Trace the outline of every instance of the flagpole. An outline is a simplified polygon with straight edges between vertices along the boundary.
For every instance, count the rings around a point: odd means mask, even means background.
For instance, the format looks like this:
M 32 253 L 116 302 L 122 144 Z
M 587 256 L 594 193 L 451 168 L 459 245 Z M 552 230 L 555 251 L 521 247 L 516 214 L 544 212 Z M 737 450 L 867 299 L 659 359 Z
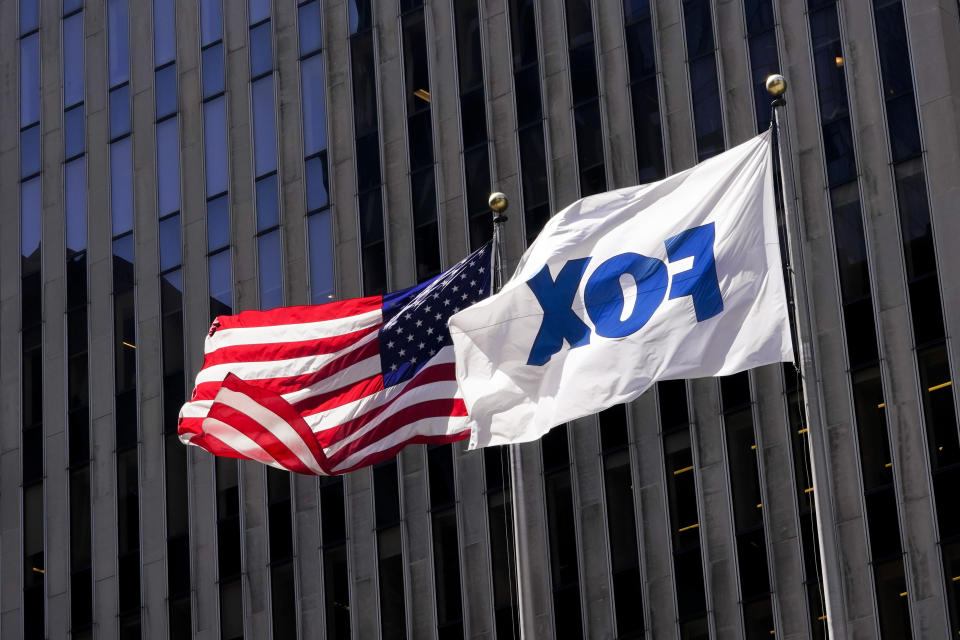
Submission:
M 796 199 L 789 135 L 781 135 L 787 115 L 785 95 L 788 84 L 782 75 L 774 74 L 766 79 L 766 90 L 774 97 L 771 107 L 773 153 L 779 162 L 781 185 L 780 197 L 785 219 L 784 230 L 787 241 L 787 258 L 788 292 L 794 316 L 794 346 L 799 365 L 805 420 L 810 448 L 809 462 L 812 472 L 813 492 L 817 526 L 819 559 L 828 636 L 832 638 L 847 637 L 843 610 L 840 568 L 835 530 L 832 524 L 832 497 L 829 490 L 828 449 L 825 434 L 820 379 L 813 346 L 813 325 L 807 289 L 802 247 L 802 226 L 795 207 Z
M 532 597 L 530 593 L 531 581 L 523 577 L 529 574 L 530 545 L 525 526 L 526 519 L 525 506 L 522 499 L 523 489 L 522 459 L 519 445 L 508 444 L 510 463 L 512 524 L 514 535 L 514 553 L 517 589 L 517 606 L 521 639 L 527 637 L 527 631 L 532 632 L 534 628 L 533 612 L 529 610 Z M 494 272 L 493 292 L 497 293 L 503 285 L 503 243 L 502 239 L 503 227 L 508 218 L 504 213 L 508 206 L 507 196 L 501 192 L 494 192 L 489 196 L 488 204 L 493 212 L 493 248 L 496 265 Z

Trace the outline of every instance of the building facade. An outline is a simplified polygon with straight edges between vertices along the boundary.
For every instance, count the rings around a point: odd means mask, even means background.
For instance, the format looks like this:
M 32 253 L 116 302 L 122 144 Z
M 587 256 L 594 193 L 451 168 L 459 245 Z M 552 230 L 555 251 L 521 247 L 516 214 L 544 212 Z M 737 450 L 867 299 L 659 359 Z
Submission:
M 0 635 L 4 638 L 316 638 L 519 638 L 518 594 L 535 638 L 793 638 L 826 637 L 945 638 L 960 635 L 960 436 L 952 371 L 960 365 L 960 254 L 949 246 L 960 233 L 960 5 L 950 0 L 279 0 L 8 0 L 0 22 L 0 202 Z M 786 202 L 800 217 L 803 283 L 797 297 L 809 311 L 816 367 L 807 372 L 809 408 L 793 365 L 770 366 L 726 378 L 663 382 L 639 399 L 553 430 L 540 441 L 520 446 L 516 506 L 506 448 L 467 452 L 464 445 L 406 448 L 394 461 L 332 479 L 300 476 L 182 446 L 176 436 L 176 417 L 202 361 L 204 338 L 212 317 L 245 309 L 318 303 L 403 288 L 440 272 L 492 235 L 488 193 L 503 190 L 512 201 L 505 233 L 508 270 L 551 214 L 584 195 L 655 180 L 691 166 L 768 128 L 771 104 L 762 81 L 777 70 L 789 79 L 784 134 L 795 191 Z M 522 592 L 515 582 L 514 512 L 527 536 Z

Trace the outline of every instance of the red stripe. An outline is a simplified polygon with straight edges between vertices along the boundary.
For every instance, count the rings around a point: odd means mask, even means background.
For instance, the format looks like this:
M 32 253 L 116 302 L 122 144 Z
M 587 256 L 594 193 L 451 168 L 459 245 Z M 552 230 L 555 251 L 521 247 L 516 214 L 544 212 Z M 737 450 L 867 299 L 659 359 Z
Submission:
M 286 469 L 303 473 L 312 474 L 311 470 L 305 466 L 295 454 L 269 430 L 244 413 L 230 406 L 220 402 L 215 402 L 207 417 L 217 419 L 251 439 Z
M 305 444 L 322 470 L 329 473 L 325 454 L 321 449 L 314 435 L 297 410 L 288 402 L 278 395 L 255 386 L 248 384 L 233 374 L 229 374 L 224 381 L 224 386 L 236 392 L 242 393 L 274 413 L 288 424 Z
M 203 369 L 220 364 L 284 360 L 301 357 L 333 353 L 347 348 L 361 339 L 378 330 L 382 326 L 378 324 L 351 333 L 309 340 L 275 343 L 253 343 L 220 348 L 206 353 L 204 360 Z
M 279 325 L 313 322 L 343 318 L 357 315 L 378 309 L 382 306 L 382 296 L 365 297 L 333 302 L 321 305 L 283 307 L 265 311 L 251 310 L 230 316 L 218 316 L 214 322 L 216 330 L 239 328 L 268 327 Z
M 343 369 L 371 357 L 379 355 L 379 342 L 375 340 L 331 361 L 316 371 L 296 376 L 258 379 L 254 381 L 257 387 L 266 389 L 281 394 L 288 393 L 302 389 L 318 382 L 327 377 L 334 375 Z M 221 385 L 221 381 L 210 381 L 201 383 L 196 386 L 192 400 L 213 399 Z
M 389 401 L 375 407 L 363 414 L 345 422 L 337 427 L 317 433 L 316 436 L 321 447 L 325 448 L 337 441 L 344 439 L 364 426 L 389 409 L 391 405 L 415 388 L 433 382 L 455 380 L 455 363 L 444 363 L 426 367 L 417 373 L 407 384 L 403 391 Z
M 381 373 L 368 378 L 328 392 L 320 395 L 310 397 L 295 403 L 295 408 L 303 415 L 311 415 L 332 409 L 374 394 L 384 389 L 383 378 Z
M 200 447 L 205 450 L 214 455 L 246 460 L 252 460 L 247 456 L 241 454 L 231 447 L 212 435 L 208 434 L 202 434 L 191 439 L 190 443 Z
M 336 452 L 327 456 L 332 469 L 351 455 L 382 439 L 397 430 L 423 419 L 439 417 L 460 417 L 468 415 L 462 399 L 445 398 L 437 400 L 431 400 L 405 407 L 389 417 L 366 433 L 351 442 Z
M 446 444 L 467 439 L 470 434 L 470 429 L 465 430 L 454 434 L 440 436 L 418 435 L 403 441 L 385 450 L 376 452 L 365 457 L 355 464 L 342 470 L 333 471 L 337 475 L 344 474 L 365 466 L 371 465 L 394 457 L 400 450 L 408 445 L 415 444 Z

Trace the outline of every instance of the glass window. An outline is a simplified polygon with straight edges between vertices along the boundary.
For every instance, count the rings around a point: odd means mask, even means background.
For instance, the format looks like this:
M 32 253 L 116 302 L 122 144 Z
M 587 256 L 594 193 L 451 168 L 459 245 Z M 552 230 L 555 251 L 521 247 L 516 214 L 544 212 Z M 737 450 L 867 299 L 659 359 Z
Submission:
M 181 246 L 180 219 L 179 215 L 174 215 L 163 220 L 159 223 L 160 265 L 160 270 L 165 271 L 173 267 L 178 266 L 181 262 Z
M 200 0 L 200 20 L 201 46 L 206 46 L 222 38 L 222 25 L 221 0 Z
M 154 66 L 160 66 L 174 60 L 176 55 L 176 30 L 174 0 L 153 0 L 154 26 Z
M 36 124 L 21 131 L 20 142 L 21 179 L 22 178 L 38 174 L 41 170 L 41 156 L 40 125 Z
M 37 0 L 20 0 L 19 5 L 19 19 L 20 35 L 37 29 L 39 25 L 38 21 L 39 19 Z
M 250 29 L 250 55 L 251 77 L 257 77 L 271 71 L 273 65 L 272 58 L 271 25 L 269 21 Z
M 410 170 L 414 171 L 432 166 L 434 162 L 431 112 L 428 110 L 408 117 L 409 153 Z
M 850 124 L 848 118 L 842 118 L 826 124 L 822 127 L 825 159 L 827 164 L 828 182 L 830 186 L 836 186 L 856 179 L 857 172 L 856 161 Z
M 405 617 L 403 559 L 400 526 L 396 526 L 379 531 L 377 537 L 380 619 L 380 636 L 385 640 L 399 640 L 406 637 L 405 630 L 406 622 Z
M 209 197 L 225 192 L 228 188 L 227 150 L 225 102 L 225 97 L 221 96 L 203 104 L 204 118 L 205 172 L 206 194 Z
M 64 158 L 69 159 L 83 153 L 85 148 L 84 115 L 85 110 L 82 103 L 64 112 Z
M 597 165 L 602 165 L 604 161 L 603 140 L 601 135 L 596 134 L 602 130 L 599 100 L 593 100 L 574 109 L 574 116 L 577 144 L 577 156 L 579 168 L 581 172 Z
M 569 55 L 570 60 L 572 93 L 573 103 L 577 105 L 597 97 L 598 93 L 597 82 L 597 76 L 594 46 L 592 40 L 583 46 L 570 50 Z
M 658 96 L 657 78 L 653 76 L 640 83 L 634 84 L 631 88 L 638 166 L 638 177 L 640 182 L 648 182 L 660 179 L 665 176 L 665 169 Z
M 960 445 L 957 438 L 957 423 L 953 395 L 953 385 L 945 346 L 941 344 L 918 352 L 918 364 L 924 413 L 931 464 L 934 469 L 941 469 L 960 461 Z
M 513 58 L 513 65 L 515 70 L 528 65 L 536 66 L 538 60 L 535 11 L 533 0 L 511 0 L 509 3 Z
M 282 275 L 282 261 L 280 235 L 279 229 L 258 237 L 259 290 L 260 294 L 260 308 L 265 310 L 275 308 L 283 305 Z
M 383 220 L 382 203 L 380 190 L 376 189 L 359 195 L 358 199 L 361 236 L 362 245 L 366 246 L 383 240 Z
M 312 304 L 321 304 L 330 301 L 334 296 L 334 256 L 332 248 L 331 223 L 329 209 L 310 215 L 307 219 L 309 242 L 310 280 L 311 300 Z
M 156 124 L 158 215 L 162 216 L 180 210 L 179 142 L 178 123 L 180 118 L 174 117 Z
M 39 34 L 35 33 L 20 40 L 20 123 L 21 129 L 40 120 L 40 74 L 39 51 Z
M 636 81 L 644 78 L 656 72 L 655 54 L 651 30 L 651 24 L 648 19 L 630 24 L 626 28 L 626 37 L 629 69 L 631 81 Z
M 567 35 L 569 47 L 573 48 L 593 40 L 592 25 L 591 0 L 566 0 L 565 5 Z
M 913 92 L 888 100 L 886 104 L 888 125 L 890 137 L 893 162 L 899 162 L 919 155 L 922 150 L 915 102 Z
M 918 158 L 913 160 L 900 163 L 895 167 L 896 185 L 900 218 L 902 239 L 908 279 L 912 280 L 921 276 L 936 273 L 936 256 L 929 214 L 929 208 L 922 159 Z
M 86 163 L 85 158 L 78 158 L 64 165 L 64 185 L 65 201 L 64 205 L 66 221 L 66 246 L 68 254 L 85 250 L 87 246 L 86 173 Z
M 177 111 L 177 73 L 175 64 L 171 64 L 155 72 L 155 99 L 156 117 L 158 120 Z
M 299 38 L 299 51 L 301 56 L 305 56 L 322 49 L 321 8 L 319 0 L 312 0 L 299 7 L 298 14 Z
M 848 354 L 851 367 L 856 367 L 876 362 L 878 358 L 876 332 L 871 297 L 866 297 L 844 305 L 844 322 L 846 333 Z
M 270 17 L 270 0 L 249 0 L 248 4 L 249 10 L 249 24 L 255 24 Z
M 260 232 L 275 227 L 279 224 L 279 207 L 277 187 L 277 175 L 275 173 L 256 180 L 256 205 L 257 231 Z
M 765 30 L 774 28 L 774 14 L 771 0 L 745 0 L 744 5 L 744 11 L 746 20 L 747 30 L 749 34 L 754 34 Z
M 127 0 L 108 0 L 108 26 L 109 78 L 111 88 L 129 80 L 128 18 Z
M 465 125 L 462 127 L 463 143 L 464 149 L 471 149 L 487 142 L 487 133 L 483 87 L 468 93 L 461 94 L 461 122 Z
M 84 58 L 83 13 L 81 12 L 64 19 L 62 24 L 63 34 L 63 76 L 64 80 L 63 95 L 63 103 L 65 108 L 84 101 Z
M 372 25 L 372 17 L 370 0 L 348 0 L 348 14 L 350 30 L 351 35 L 356 34 L 361 31 L 370 29 Z
M 309 212 L 326 207 L 329 203 L 328 170 L 326 153 L 322 153 L 305 161 L 306 181 L 306 191 L 307 211 Z
M 130 138 L 124 138 L 113 142 L 110 146 L 111 200 L 112 232 L 114 236 L 132 230 L 133 212 L 132 171 L 131 142 Z
M 870 294 L 870 288 L 868 266 L 857 184 L 851 184 L 832 189 L 830 193 L 833 217 L 834 237 L 837 255 L 837 263 L 840 277 L 841 293 L 843 301 L 850 301 Z
M 429 110 L 430 103 L 420 97 L 417 92 L 430 92 L 426 37 L 422 10 L 403 17 L 403 50 L 406 97 L 408 113 L 413 113 L 420 110 Z
M 381 182 L 380 168 L 379 141 L 378 133 L 375 131 L 362 137 L 358 137 L 355 142 L 357 174 L 357 187 L 360 192 L 379 186 Z
M 375 527 L 382 528 L 391 526 L 400 522 L 398 474 L 397 462 L 393 460 L 374 466 Z
M 212 316 L 230 314 L 232 307 L 232 283 L 230 257 L 230 251 L 226 250 L 210 256 L 208 260 L 208 266 Z
M 327 145 L 326 130 L 326 111 L 324 87 L 323 54 L 318 54 L 305 59 L 301 63 L 302 101 L 304 149 L 304 155 L 311 155 L 325 149 Z
M 41 238 L 42 219 L 41 196 L 41 180 L 39 176 L 21 183 L 21 244 L 21 255 L 25 258 L 36 258 L 39 267 L 39 254 Z
M 436 588 L 436 601 L 437 619 L 440 638 L 463 638 L 462 619 L 462 596 L 460 584 L 460 574 L 456 512 L 452 508 L 439 512 L 435 512 L 432 518 L 434 573 Z
M 461 94 L 478 88 L 482 91 L 483 79 L 482 54 L 480 38 L 480 22 L 477 0 L 454 0 L 454 13 L 457 54 L 457 67 L 459 75 Z
M 131 127 L 129 93 L 129 84 L 110 90 L 110 136 L 112 140 L 118 137 L 130 133 Z
M 276 144 L 275 135 L 273 78 L 268 76 L 252 83 L 255 175 L 260 176 L 276 169 Z
M 223 46 L 222 41 L 207 48 L 202 51 L 202 67 L 203 95 L 205 99 L 225 91 L 223 60 Z
M 228 200 L 226 194 L 207 201 L 207 223 L 208 251 L 212 252 L 229 244 L 229 233 L 230 235 Z
M 683 5 L 684 24 L 688 57 L 692 61 L 697 58 L 713 52 L 715 48 L 713 34 L 712 19 L 709 0 L 686 0 Z M 696 90 L 692 93 L 696 97 Z
M 321 539 L 324 547 L 341 543 L 346 540 L 345 509 L 343 483 L 340 477 L 330 476 L 332 477 L 320 478 L 320 513 Z
M 716 66 L 713 55 L 690 61 L 689 68 L 697 144 L 698 160 L 704 160 L 724 150 L 723 125 Z
M 514 73 L 514 86 L 518 125 L 522 126 L 541 122 L 543 118 L 541 96 L 541 92 L 539 71 L 536 65 L 532 65 Z
M 370 72 L 375 69 L 372 36 L 369 32 L 352 39 L 350 48 L 351 56 L 354 120 L 355 134 L 358 138 L 378 129 L 376 95 L 375 73 Z
M 436 198 L 434 174 L 432 167 L 411 175 L 411 193 L 413 208 L 414 224 L 418 226 L 429 223 L 436 224 Z
M 521 130 L 518 135 L 522 176 L 523 200 L 525 207 L 534 207 L 548 202 L 548 188 L 545 149 L 542 124 L 539 123 L 531 127 Z

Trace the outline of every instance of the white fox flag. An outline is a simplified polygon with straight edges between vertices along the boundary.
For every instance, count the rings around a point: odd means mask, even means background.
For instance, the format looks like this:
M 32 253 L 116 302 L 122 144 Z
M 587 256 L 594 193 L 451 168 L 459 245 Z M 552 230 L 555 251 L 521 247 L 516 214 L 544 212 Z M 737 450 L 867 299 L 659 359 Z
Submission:
M 516 272 L 499 293 L 450 317 L 448 324 L 454 344 L 457 378 L 471 420 L 470 448 L 535 440 L 555 426 L 637 397 L 657 380 L 726 375 L 761 365 L 793 359 L 775 213 L 769 131 L 726 152 L 659 182 L 586 197 L 554 215 L 522 258 Z

